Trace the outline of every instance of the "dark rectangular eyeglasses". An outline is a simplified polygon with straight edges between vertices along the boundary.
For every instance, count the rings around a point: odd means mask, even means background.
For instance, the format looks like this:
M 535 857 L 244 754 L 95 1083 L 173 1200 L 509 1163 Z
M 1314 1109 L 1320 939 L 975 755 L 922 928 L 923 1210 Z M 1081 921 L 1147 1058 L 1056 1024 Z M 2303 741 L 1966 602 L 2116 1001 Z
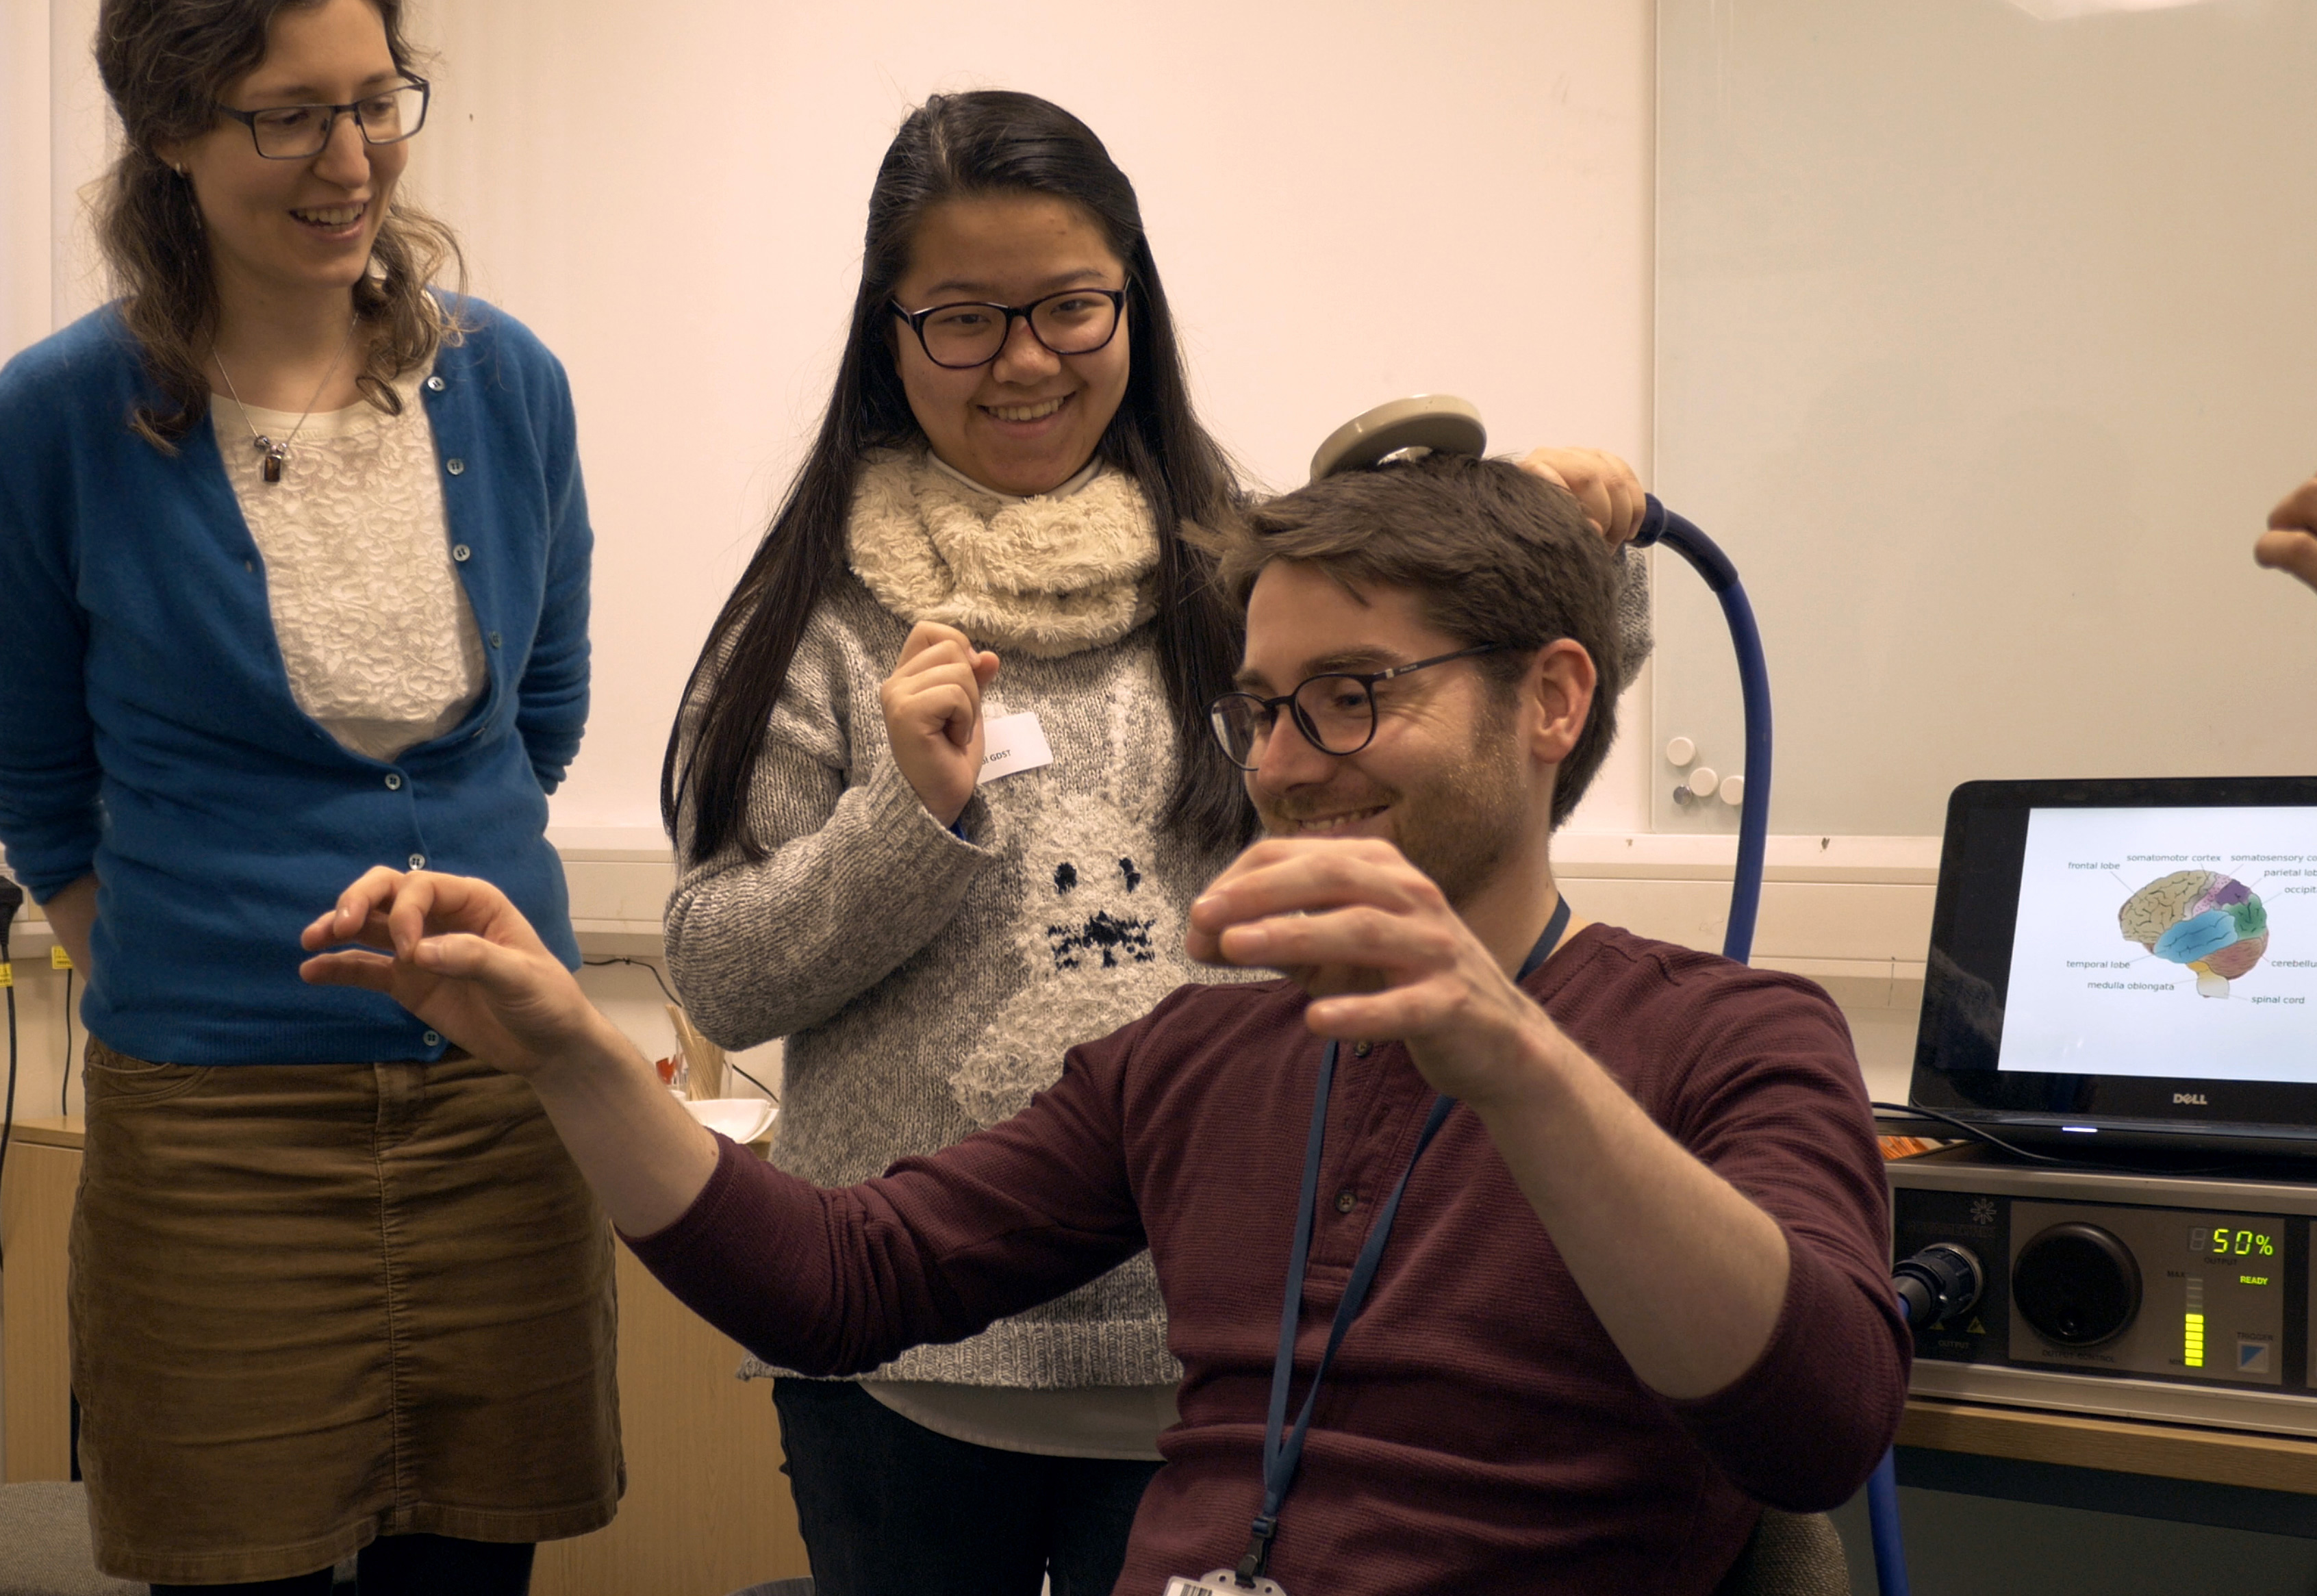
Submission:
M 368 145 L 387 145 L 405 140 L 419 131 L 425 119 L 431 86 L 425 79 L 414 78 L 344 104 L 305 104 L 243 111 L 219 104 L 219 112 L 248 127 L 259 155 L 271 159 L 308 159 L 324 151 L 339 116 L 352 116 Z

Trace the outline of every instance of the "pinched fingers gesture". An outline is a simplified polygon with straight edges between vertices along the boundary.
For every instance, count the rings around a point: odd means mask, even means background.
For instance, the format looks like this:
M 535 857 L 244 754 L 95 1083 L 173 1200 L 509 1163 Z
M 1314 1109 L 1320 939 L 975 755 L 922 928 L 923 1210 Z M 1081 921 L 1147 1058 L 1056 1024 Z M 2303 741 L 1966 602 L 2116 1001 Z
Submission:
M 1306 838 L 1262 840 L 1242 854 L 1193 906 L 1187 951 L 1200 961 L 1280 969 L 1311 994 L 1304 1022 L 1317 1035 L 1342 1040 L 1402 1040 L 1434 1088 L 1465 1099 L 1513 1087 L 1523 1035 L 1550 1022 L 1498 964 L 1496 958 L 1454 912 L 1436 886 L 1389 843 L 1370 839 Z
M 2264 567 L 2285 569 L 2313 587 L 2317 587 L 2317 476 L 2300 485 L 2273 509 L 2268 518 L 2268 530 L 2258 539 L 2254 551 L 2257 562 Z
M 962 631 L 936 622 L 919 622 L 910 632 L 893 672 L 881 686 L 881 701 L 889 737 L 898 767 L 934 818 L 945 827 L 953 824 L 973 794 L 985 754 L 981 707 L 982 691 L 999 671 L 997 655 L 977 649 Z
M 1646 508 L 1645 493 L 1636 473 L 1624 459 L 1602 450 L 1575 447 L 1536 448 L 1519 461 L 1521 468 L 1561 487 L 1576 498 L 1587 517 L 1614 550 L 1638 533 Z
M 478 1056 L 517 1074 L 532 1075 L 575 1050 L 596 1017 L 572 977 L 498 888 L 473 878 L 374 867 L 347 888 L 335 907 L 305 928 L 300 943 L 315 955 L 301 964 L 300 976 L 312 984 L 352 986 L 384 992 L 428 1025 Z

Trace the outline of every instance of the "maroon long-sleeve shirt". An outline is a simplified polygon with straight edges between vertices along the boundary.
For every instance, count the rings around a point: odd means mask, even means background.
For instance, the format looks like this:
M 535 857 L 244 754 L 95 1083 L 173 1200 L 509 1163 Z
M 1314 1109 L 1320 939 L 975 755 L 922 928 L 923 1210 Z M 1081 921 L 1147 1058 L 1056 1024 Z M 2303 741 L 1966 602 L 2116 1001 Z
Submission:
M 1909 1351 L 1888 1284 L 1885 1186 L 1864 1089 L 1839 1012 L 1810 983 L 1595 925 L 1529 978 L 1525 990 L 1676 1138 L 1778 1222 L 1791 1244 L 1791 1277 L 1777 1328 L 1755 1367 L 1714 1396 L 1677 1403 L 1642 1386 L 1597 1319 L 1473 1114 L 1454 1111 L 1411 1179 L 1364 1313 L 1347 1335 L 1320 1398 L 1297 1484 L 1282 1514 L 1269 1571 L 1293 1596 L 1382 1596 L 1388 1592 L 1708 1592 L 1734 1559 L 1762 1502 L 1807 1511 L 1847 1500 L 1890 1443 L 1904 1401 Z M 912 1344 L 961 1338 L 1151 1248 L 1183 1374 L 1180 1414 L 1135 1522 L 1119 1596 L 1158 1596 L 1166 1579 L 1236 1563 L 1261 1500 L 1259 1450 L 1320 1044 L 1302 1026 L 1302 994 L 1283 983 L 1179 990 L 1141 1021 L 1069 1054 L 1062 1079 L 1014 1119 L 852 1188 L 817 1189 L 726 1143 L 710 1184 L 675 1225 L 630 1244 L 678 1297 L 770 1362 L 827 1374 L 865 1372 Z M 1361 1242 L 1411 1152 L 1434 1095 L 1397 1044 L 1340 1054 L 1297 1348 L 1299 1406 Z

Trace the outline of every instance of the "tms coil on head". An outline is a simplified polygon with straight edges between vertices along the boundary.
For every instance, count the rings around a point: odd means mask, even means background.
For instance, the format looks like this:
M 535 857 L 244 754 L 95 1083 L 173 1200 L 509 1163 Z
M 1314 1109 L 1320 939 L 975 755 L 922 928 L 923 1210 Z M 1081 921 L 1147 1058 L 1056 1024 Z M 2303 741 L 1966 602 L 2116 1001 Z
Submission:
M 1725 931 L 1724 955 L 1742 963 L 1750 956 L 1766 856 L 1771 766 L 1771 716 L 1766 662 L 1749 602 L 1729 558 L 1709 537 L 1651 495 L 1633 543 L 1641 548 L 1662 542 L 1695 569 L 1722 604 L 1736 650 L 1744 710 L 1746 758 L 1731 910 Z M 1403 451 L 1419 449 L 1480 454 L 1486 451 L 1487 431 L 1475 405 L 1452 395 L 1428 393 L 1395 399 L 1364 412 L 1331 433 L 1312 457 L 1311 482 L 1347 471 L 1370 468 Z
M 1418 449 L 1479 455 L 1486 451 L 1487 434 L 1478 409 L 1467 400 L 1449 395 L 1419 395 L 1393 400 L 1367 410 L 1333 431 L 1314 454 L 1311 467 L 1311 480 L 1315 482 L 1337 472 L 1371 467 L 1402 451 Z

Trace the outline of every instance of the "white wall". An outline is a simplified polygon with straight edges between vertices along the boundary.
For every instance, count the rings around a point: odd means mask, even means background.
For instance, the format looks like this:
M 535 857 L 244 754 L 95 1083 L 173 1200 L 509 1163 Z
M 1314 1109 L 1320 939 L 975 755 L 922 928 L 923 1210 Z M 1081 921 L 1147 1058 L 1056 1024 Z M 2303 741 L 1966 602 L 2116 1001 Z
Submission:
M 11 350 L 49 330 L 49 202 L 48 21 L 45 7 L 20 0 L 0 0 L 0 347 Z
M 1084 116 L 1137 184 L 1207 419 L 1259 480 L 1298 483 L 1312 448 L 1340 419 L 1400 391 L 1445 388 L 1475 399 L 1502 446 L 1553 439 L 1593 442 L 1643 460 L 1649 434 L 1651 31 L 1644 0 L 1473 0 L 1421 10 L 1382 4 L 1020 4 L 997 13 L 922 3 L 809 8 L 693 0 L 649 13 L 604 0 L 491 0 L 490 4 L 428 4 L 416 25 L 437 48 L 438 108 L 414 171 L 418 189 L 464 232 L 477 290 L 532 323 L 569 364 L 577 395 L 596 529 L 598 701 L 586 748 L 554 808 L 561 826 L 655 826 L 653 781 L 685 670 L 819 417 L 857 275 L 866 194 L 879 157 L 907 107 L 934 90 L 1008 85 L 1043 94 Z M 1586 824 L 1618 829 L 1644 823 L 1637 770 L 1616 770 Z

